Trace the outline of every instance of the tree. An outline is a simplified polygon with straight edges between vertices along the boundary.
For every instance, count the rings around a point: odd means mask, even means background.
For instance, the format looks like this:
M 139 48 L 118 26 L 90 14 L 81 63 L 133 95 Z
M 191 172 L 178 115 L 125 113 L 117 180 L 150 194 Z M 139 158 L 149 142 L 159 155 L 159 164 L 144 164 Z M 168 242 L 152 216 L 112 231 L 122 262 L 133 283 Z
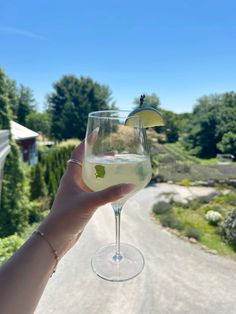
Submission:
M 7 91 L 8 97 L 10 104 L 10 108 L 12 112 L 12 114 L 11 119 L 16 120 L 17 120 L 17 114 L 19 98 L 19 92 L 16 81 L 12 80 L 11 79 L 7 77 L 6 83 L 7 87 Z
M 7 77 L 3 70 L 0 67 L 0 129 L 10 129 L 10 116 L 11 118 L 10 102 L 8 97 L 7 84 Z
M 99 84 L 88 77 L 82 77 L 78 78 L 72 75 L 65 75 L 53 85 L 54 91 L 50 94 L 48 99 L 49 107 L 49 111 L 51 115 L 51 133 L 53 137 L 60 140 L 75 137 L 80 139 L 84 138 L 86 129 L 87 117 L 89 112 L 93 111 L 110 109 L 114 108 L 114 103 L 111 103 L 111 92 L 107 86 Z
M 163 118 L 165 125 L 162 127 L 155 127 L 155 130 L 159 133 L 163 133 L 163 131 L 166 135 L 166 141 L 172 143 L 178 141 L 179 135 L 178 119 L 178 115 L 170 111 L 162 109 L 160 109 L 160 112 Z
M 158 110 L 160 109 L 160 100 L 158 96 L 154 93 L 150 94 L 145 94 L 144 105 L 146 106 L 150 106 Z M 135 105 L 139 106 L 140 102 L 140 96 L 138 97 L 136 97 L 133 102 Z
M 33 200 L 38 198 L 43 197 L 47 195 L 47 189 L 46 184 L 44 180 L 44 173 L 42 167 L 43 166 L 39 163 L 32 168 L 31 175 L 31 190 L 30 188 L 31 195 L 31 199 Z
M 216 94 L 208 96 L 204 96 L 199 99 L 193 111 L 193 118 L 189 126 L 187 134 L 185 138 L 185 146 L 197 155 L 201 157 L 214 157 L 219 151 L 217 144 L 221 141 L 225 133 L 230 132 L 236 133 L 236 95 L 233 91 L 228 93 L 220 94 Z
M 0 214 L 0 237 L 4 237 L 18 232 L 22 232 L 24 228 L 28 225 L 29 203 L 29 197 L 26 185 L 26 178 L 20 164 L 19 157 L 19 150 L 16 144 L 13 141 L 11 144 L 11 151 L 6 160 L 4 171 L 4 177 L 2 187 L 2 192 Z
M 26 117 L 26 119 L 25 126 L 35 131 L 36 132 L 41 132 L 45 135 L 49 136 L 50 132 L 50 116 L 48 112 L 30 112 Z
M 35 111 L 36 106 L 32 91 L 29 88 L 22 85 L 20 85 L 19 92 L 17 108 L 17 119 L 20 124 L 25 125 L 26 123 L 26 119 L 29 114 Z
M 222 153 L 236 155 L 236 133 L 230 132 L 228 132 L 224 134 L 222 139 L 217 145 L 217 147 Z

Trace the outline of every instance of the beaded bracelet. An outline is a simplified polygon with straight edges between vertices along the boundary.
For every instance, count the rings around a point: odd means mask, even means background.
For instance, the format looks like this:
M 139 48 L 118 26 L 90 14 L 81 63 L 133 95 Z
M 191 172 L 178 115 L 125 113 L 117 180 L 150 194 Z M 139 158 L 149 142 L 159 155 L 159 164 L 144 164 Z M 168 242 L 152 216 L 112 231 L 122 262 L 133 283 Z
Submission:
M 44 233 L 39 230 L 37 230 L 33 232 L 38 235 L 46 241 L 50 247 L 53 253 L 56 260 L 56 263 L 52 273 L 53 275 L 56 271 L 57 266 L 59 261 L 59 257 L 57 251 L 56 251 L 51 243 L 45 235 Z

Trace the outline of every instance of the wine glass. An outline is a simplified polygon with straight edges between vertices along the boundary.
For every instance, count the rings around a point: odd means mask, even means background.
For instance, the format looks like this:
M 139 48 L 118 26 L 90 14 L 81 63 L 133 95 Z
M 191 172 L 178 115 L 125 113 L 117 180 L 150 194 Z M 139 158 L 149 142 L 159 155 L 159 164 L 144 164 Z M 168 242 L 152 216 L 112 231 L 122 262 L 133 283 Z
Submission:
M 90 189 L 94 191 L 98 191 L 117 184 L 124 183 L 129 183 L 134 185 L 134 189 L 124 197 L 111 204 L 115 214 L 116 234 L 116 243 L 102 247 L 92 258 L 92 267 L 95 273 L 102 278 L 111 281 L 125 281 L 138 275 L 142 270 L 144 266 L 144 259 L 142 253 L 136 248 L 128 244 L 120 243 L 120 216 L 122 208 L 127 199 L 141 189 L 144 188 L 151 178 L 151 166 L 150 159 L 147 148 L 146 134 L 144 129 L 138 116 L 131 116 L 127 119 L 129 112 L 127 111 L 108 110 L 89 113 L 85 143 L 85 150 L 82 171 L 83 180 Z M 92 131 L 97 133 L 96 139 L 92 144 L 88 137 Z

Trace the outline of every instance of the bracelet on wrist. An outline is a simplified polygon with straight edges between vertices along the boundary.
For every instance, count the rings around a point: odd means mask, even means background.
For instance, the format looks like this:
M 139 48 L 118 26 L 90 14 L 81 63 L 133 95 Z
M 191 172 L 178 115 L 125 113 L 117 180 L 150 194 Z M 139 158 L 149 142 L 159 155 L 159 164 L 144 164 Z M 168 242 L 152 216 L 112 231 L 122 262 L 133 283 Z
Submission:
M 51 276 L 56 272 L 56 269 L 59 261 L 59 257 L 57 252 L 54 247 L 49 240 L 45 235 L 44 233 L 39 230 L 37 230 L 32 233 L 34 233 L 42 238 L 48 244 L 55 258 L 56 262 L 54 268 L 53 267 L 53 272 Z

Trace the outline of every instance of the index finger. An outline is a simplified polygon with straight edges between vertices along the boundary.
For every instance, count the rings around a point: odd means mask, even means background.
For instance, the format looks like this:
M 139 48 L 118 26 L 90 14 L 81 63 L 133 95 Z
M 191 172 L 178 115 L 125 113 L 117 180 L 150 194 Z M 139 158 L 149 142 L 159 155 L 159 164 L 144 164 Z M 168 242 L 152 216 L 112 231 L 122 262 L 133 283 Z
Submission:
M 71 154 L 71 159 L 74 159 L 79 161 L 82 163 L 83 163 L 84 157 L 85 141 L 87 140 L 87 144 L 93 145 L 92 144 L 96 141 L 98 133 L 99 128 L 95 128 L 87 137 L 87 138 L 82 141 L 79 145 L 75 147 Z M 80 176 L 81 174 L 81 166 L 77 164 L 68 162 L 67 168 L 66 172 L 73 175 Z

